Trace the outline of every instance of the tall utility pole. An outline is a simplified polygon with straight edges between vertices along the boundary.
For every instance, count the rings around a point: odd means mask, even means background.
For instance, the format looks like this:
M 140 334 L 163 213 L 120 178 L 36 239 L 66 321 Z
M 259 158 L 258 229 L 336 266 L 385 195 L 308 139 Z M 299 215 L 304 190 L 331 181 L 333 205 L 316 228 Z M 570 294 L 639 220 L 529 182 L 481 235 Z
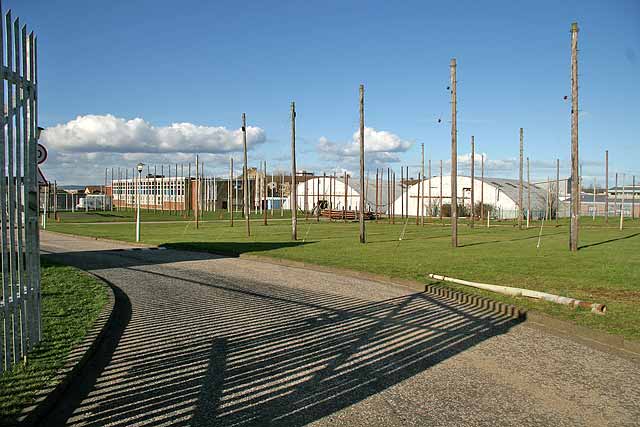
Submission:
M 432 217 L 432 207 L 431 194 L 432 196 L 431 189 L 431 179 L 432 175 L 431 166 L 431 159 L 429 159 L 428 162 L 428 175 L 429 173 L 428 182 L 428 217 Z
M 451 127 L 451 230 L 452 246 L 456 248 L 458 244 L 457 227 L 457 109 L 456 74 L 456 59 L 452 57 L 450 64 L 451 90 L 451 112 L 452 116 Z
M 578 80 L 578 23 L 572 23 L 571 30 L 571 91 L 572 99 L 571 122 L 571 143 L 572 175 L 572 194 L 571 201 L 572 205 L 571 220 L 570 251 L 578 251 L 579 216 L 580 186 L 578 171 L 579 160 L 578 153 Z
M 615 176 L 614 195 L 614 215 L 617 215 L 618 213 L 618 174 L 616 171 Z
M 406 217 L 408 220 L 409 214 L 409 167 L 407 166 L 405 172 L 406 170 L 405 178 L 406 176 L 407 184 L 407 190 L 405 194 L 406 199 L 405 203 L 406 209 Z
M 244 161 L 243 170 L 243 187 L 244 211 L 246 219 L 246 223 L 247 235 L 250 236 L 250 198 L 249 189 L 248 166 L 247 150 L 246 127 L 246 114 L 242 112 L 242 124 Z
M 608 150 L 606 150 L 605 153 L 605 221 L 608 225 L 609 203 L 609 189 L 608 180 L 609 176 L 608 171 L 609 171 L 608 166 Z
M 388 218 L 388 221 L 391 225 L 392 211 L 392 199 L 391 194 L 392 196 L 391 185 L 391 172 L 389 166 L 387 169 L 387 201 L 386 205 Z
M 526 159 L 527 167 L 527 215 L 526 228 L 529 228 L 530 223 L 531 211 L 531 192 L 530 171 L 530 164 L 528 155 Z
M 482 154 L 481 157 L 481 195 L 480 216 L 481 223 L 484 219 L 484 154 Z
M 267 164 L 266 159 L 263 164 L 263 170 L 264 174 L 263 185 L 264 203 L 263 212 L 263 221 L 264 225 L 268 225 L 267 219 L 268 201 L 267 184 L 266 180 L 267 176 Z
M 364 218 L 365 198 L 365 182 L 364 171 L 365 167 L 364 148 L 365 141 L 364 130 L 364 85 L 361 84 L 359 88 L 360 102 L 359 100 L 360 108 L 360 219 L 359 217 L 360 225 L 360 243 L 366 243 Z
M 439 199 L 439 211 L 440 221 L 442 225 L 444 225 L 443 214 L 443 197 L 442 193 L 443 189 L 443 162 L 444 161 L 440 160 L 440 178 Z
M 593 215 L 592 220 L 595 222 L 597 210 L 596 200 L 596 196 L 597 192 L 596 190 L 597 186 L 596 177 L 594 177 L 593 186 Z
M 519 159 L 519 176 L 518 207 L 519 211 L 518 218 L 518 225 L 519 229 L 522 229 L 523 215 L 523 128 L 520 128 Z
M 230 226 L 233 227 L 234 223 L 233 200 L 233 186 L 234 188 L 233 181 L 233 157 L 230 157 L 229 183 L 228 189 L 229 193 L 229 197 L 228 198 L 229 202 L 228 211 L 230 215 Z
M 620 221 L 619 230 L 621 231 L 623 230 L 624 210 L 625 190 L 625 175 L 623 172 L 622 177 L 622 190 L 621 195 L 620 216 Z
M 556 225 L 558 225 L 559 221 L 560 203 L 560 195 L 559 197 L 560 189 L 560 159 L 558 158 L 556 162 L 556 213 L 555 217 L 556 221 Z
M 404 168 L 405 167 L 401 166 L 400 188 L 401 202 L 401 216 L 404 220 L 404 199 L 405 201 L 404 194 L 404 189 L 403 185 L 404 179 Z
M 199 194 L 200 190 L 199 185 L 199 157 L 200 156 L 196 155 L 195 164 L 196 171 L 195 186 L 195 200 L 196 204 L 194 208 L 195 229 L 199 229 L 199 208 L 200 210 L 199 201 Z M 164 176 L 163 179 L 164 182 Z
M 631 219 L 634 220 L 635 218 L 635 194 L 636 190 L 635 179 L 635 175 L 633 175 L 632 178 L 632 188 L 631 213 Z M 595 185 L 594 188 L 595 190 Z
M 378 193 L 379 187 L 379 171 L 377 167 L 376 169 L 376 175 L 375 188 L 376 192 L 375 199 L 375 221 L 377 224 L 378 220 L 378 215 L 379 191 Z
M 292 160 L 291 185 L 291 189 L 290 193 L 291 203 L 290 209 L 291 209 L 292 236 L 292 240 L 297 240 L 297 196 L 296 173 L 296 163 L 295 142 L 296 136 L 295 121 L 296 117 L 295 106 L 295 102 L 291 101 L 291 156 Z
M 474 207 L 475 201 L 474 197 L 475 177 L 474 173 L 475 171 L 475 144 L 474 137 L 472 134 L 471 139 L 471 195 L 470 193 L 471 199 L 471 227 L 474 228 L 475 212 Z
M 420 205 L 420 217 L 421 217 L 420 221 L 422 226 L 424 226 L 424 191 L 425 171 L 425 167 L 424 146 L 423 142 L 421 145 L 421 173 L 423 179 L 419 180 L 420 184 L 419 193 L 420 191 L 422 195 L 422 199 L 418 198 Z

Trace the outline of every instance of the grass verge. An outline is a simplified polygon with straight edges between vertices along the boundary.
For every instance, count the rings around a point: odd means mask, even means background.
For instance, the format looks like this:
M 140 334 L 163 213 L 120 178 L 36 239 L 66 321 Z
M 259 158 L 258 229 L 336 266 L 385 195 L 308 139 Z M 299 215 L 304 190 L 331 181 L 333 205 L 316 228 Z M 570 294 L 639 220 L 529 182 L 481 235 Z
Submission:
M 89 275 L 77 269 L 42 260 L 42 341 L 28 355 L 28 362 L 26 366 L 21 364 L 0 376 L 0 425 L 14 422 L 22 409 L 32 403 L 36 393 L 51 382 L 57 369 L 62 366 L 67 355 L 84 337 L 97 318 L 108 299 L 107 290 L 104 285 Z
M 640 237 L 640 221 L 628 221 L 622 232 L 613 224 L 583 218 L 580 239 L 580 249 L 576 254 L 568 251 L 568 228 L 565 222 L 546 224 L 540 231 L 540 222 L 529 229 L 519 230 L 510 223 L 501 223 L 488 229 L 478 223 L 474 229 L 463 224 L 459 229 L 459 248 L 450 247 L 450 228 L 439 224 L 416 226 L 414 218 L 405 223 L 397 220 L 395 224 L 367 222 L 367 245 L 358 243 L 358 223 L 299 221 L 298 242 L 291 241 L 290 225 L 287 221 L 274 222 L 265 227 L 258 221 L 252 222 L 252 234 L 248 238 L 243 222 L 231 228 L 228 223 L 218 222 L 203 223 L 197 231 L 191 223 L 180 224 L 172 223 L 142 225 L 142 240 L 146 243 L 178 248 L 234 254 L 249 253 L 379 274 L 430 283 L 427 274 L 434 273 L 474 281 L 527 288 L 607 304 L 607 316 L 597 316 L 588 311 L 522 298 L 513 298 L 454 285 L 446 285 L 457 290 L 478 294 L 539 311 L 589 327 L 640 341 Z M 53 231 L 130 241 L 134 239 L 135 224 L 52 224 Z

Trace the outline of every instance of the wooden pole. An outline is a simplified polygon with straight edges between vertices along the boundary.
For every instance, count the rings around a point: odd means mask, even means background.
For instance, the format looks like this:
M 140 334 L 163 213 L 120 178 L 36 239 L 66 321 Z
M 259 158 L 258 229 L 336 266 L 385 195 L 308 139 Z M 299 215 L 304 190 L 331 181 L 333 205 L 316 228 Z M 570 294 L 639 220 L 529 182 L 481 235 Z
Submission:
M 233 157 L 230 157 L 229 181 L 229 193 L 228 197 L 229 203 L 228 210 L 230 217 L 230 226 L 233 227 L 234 225 L 234 216 L 233 205 L 234 201 L 233 192 L 234 188 L 233 179 L 233 172 L 234 168 L 233 163 Z
M 333 215 L 333 211 L 335 208 L 336 202 L 335 204 L 336 188 L 336 172 L 334 171 L 330 179 L 330 186 L 329 191 L 330 195 L 330 207 L 331 213 L 330 218 L 330 222 L 334 221 Z
M 263 170 L 264 174 L 263 185 L 264 205 L 263 210 L 263 223 L 265 226 L 268 225 L 267 213 L 268 207 L 267 186 L 266 178 L 267 176 L 267 164 L 266 159 L 263 163 Z
M 618 211 L 618 174 L 616 171 L 615 175 L 615 179 L 614 196 L 614 215 L 616 215 L 617 217 Z
M 405 212 L 406 216 L 405 216 L 408 220 L 409 214 L 409 168 L 407 165 L 406 170 L 406 175 L 405 173 L 406 182 L 406 186 L 407 186 L 405 194 L 406 199 L 405 204 L 406 208 Z
M 458 243 L 457 228 L 457 104 L 456 75 L 456 59 L 452 58 L 450 64 L 451 90 L 451 112 L 452 116 L 451 127 L 451 239 L 452 247 L 457 247 Z
M 420 176 L 420 172 L 418 172 L 418 180 L 417 191 L 416 218 L 416 225 L 420 225 L 420 197 L 421 196 L 420 189 L 421 183 Z
M 594 177 L 593 188 L 593 204 L 592 221 L 595 222 L 596 216 L 597 205 L 596 204 L 596 198 L 597 188 L 596 177 Z
M 280 212 L 282 218 L 284 215 L 284 210 L 283 206 L 284 202 L 284 192 L 285 186 L 284 169 L 281 174 L 281 187 L 279 191 L 280 199 Z
M 296 165 L 296 159 L 295 144 L 296 136 L 295 121 L 296 117 L 295 106 L 295 102 L 291 102 L 291 155 L 292 161 L 291 168 L 291 189 L 290 193 L 291 203 L 290 209 L 291 209 L 292 239 L 293 240 L 297 240 L 297 195 L 296 172 L 297 174 Z
M 375 221 L 377 224 L 378 220 L 378 211 L 379 213 L 378 205 L 379 201 L 378 197 L 379 195 L 378 191 L 379 187 L 378 188 L 379 180 L 379 170 L 380 169 L 376 168 L 375 185 L 375 192 L 376 190 L 375 199 Z
M 441 224 L 444 225 L 443 212 L 443 197 L 442 193 L 443 189 L 443 162 L 444 161 L 440 160 L 440 179 L 439 200 L 439 213 Z
M 194 203 L 195 201 L 194 209 L 194 213 L 195 225 L 196 229 L 199 228 L 199 208 L 200 210 L 199 201 L 199 197 L 198 197 L 200 189 L 199 186 L 199 157 L 200 156 L 196 155 L 195 162 L 195 187 L 194 191 L 195 195 Z
M 556 213 L 555 217 L 556 223 L 556 227 L 559 223 L 560 201 L 560 195 L 559 197 L 560 189 L 560 159 L 557 159 L 556 162 Z
M 316 190 L 316 207 L 315 205 L 316 213 L 316 222 L 320 222 L 320 180 L 318 175 Z M 323 180 L 323 187 L 324 185 L 324 178 Z
M 622 177 L 622 186 L 620 212 L 620 221 L 619 230 L 621 231 L 623 230 L 624 212 L 625 189 L 625 175 L 623 172 Z
M 528 155 L 526 159 L 527 167 L 527 211 L 526 228 L 528 229 L 530 224 L 531 210 L 531 195 L 530 168 L 530 164 Z
M 404 168 L 405 167 L 401 166 L 400 189 L 401 193 L 400 192 L 401 206 L 401 218 L 405 219 L 404 218 L 404 172 Z
M 431 197 L 432 199 L 431 182 L 432 175 L 431 164 L 431 159 L 429 159 L 428 162 L 428 213 L 428 217 L 431 217 L 433 213 L 432 210 L 432 202 Z
M 392 193 L 391 178 L 391 171 L 389 167 L 387 169 L 387 208 L 388 222 L 391 223 L 392 213 L 392 196 L 391 198 Z
M 425 168 L 424 147 L 424 143 L 421 143 L 421 175 L 422 179 L 419 181 L 420 185 L 420 191 L 422 195 L 422 199 L 419 198 L 421 209 L 420 207 L 421 225 L 424 226 L 424 194 Z
M 484 154 L 482 154 L 481 159 L 481 196 L 480 217 L 481 223 L 484 219 Z
M 471 139 L 471 195 L 470 193 L 471 199 L 471 228 L 475 227 L 474 226 L 475 216 L 475 200 L 474 196 L 475 180 L 475 146 L 474 137 L 472 134 Z
M 631 214 L 631 219 L 634 220 L 635 218 L 635 198 L 636 188 L 635 179 L 635 175 L 633 175 L 632 178 L 632 194 L 631 207 L 632 205 Z
M 519 157 L 519 176 L 518 199 L 518 225 L 519 229 L 522 229 L 523 215 L 524 212 L 523 207 L 523 128 L 520 128 L 520 134 Z
M 392 224 L 395 224 L 395 208 L 396 192 L 396 188 L 395 171 L 393 171 L 392 174 L 392 185 L 391 189 L 392 193 L 392 200 L 395 201 L 391 203 L 392 217 Z
M 570 251 L 578 251 L 579 216 L 580 186 L 578 172 L 579 159 L 578 155 L 578 56 L 578 27 L 577 23 L 572 23 L 571 30 L 571 72 L 572 94 L 571 127 L 572 177 L 572 196 L 571 200 L 572 206 L 571 222 Z
M 246 226 L 247 236 L 250 236 L 250 217 L 251 213 L 250 208 L 250 202 L 248 170 L 247 142 L 246 135 L 246 114 L 242 112 L 242 123 L 243 145 L 243 154 L 244 158 L 243 171 L 243 188 L 244 210 L 246 222 Z
M 608 171 L 609 173 L 608 162 L 608 150 L 606 150 L 605 153 L 605 223 L 609 224 L 608 223 L 609 209 L 609 189 L 608 180 L 609 176 Z
M 344 193 L 344 203 L 343 216 L 345 223 L 346 221 L 346 214 L 348 202 L 348 190 L 349 186 L 348 182 L 349 180 L 349 176 L 347 172 L 344 173 L 345 178 Z
M 359 215 L 360 229 L 360 243 L 364 244 L 366 241 L 364 217 L 365 199 L 365 179 L 364 175 L 365 165 L 365 147 L 364 124 L 364 85 L 361 84 L 359 90 L 360 100 L 359 105 L 360 103 L 360 211 Z

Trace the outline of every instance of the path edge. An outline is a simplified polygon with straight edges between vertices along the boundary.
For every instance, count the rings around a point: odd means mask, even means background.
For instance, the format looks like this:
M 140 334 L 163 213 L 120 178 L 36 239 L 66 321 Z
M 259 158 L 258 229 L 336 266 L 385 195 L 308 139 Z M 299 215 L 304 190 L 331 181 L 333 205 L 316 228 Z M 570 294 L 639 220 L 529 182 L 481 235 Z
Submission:
M 115 300 L 115 294 L 110 284 L 98 276 L 85 270 L 80 270 L 96 279 L 106 288 L 108 300 L 95 321 L 81 342 L 68 354 L 62 367 L 57 371 L 52 379 L 52 384 L 39 391 L 35 400 L 32 404 L 23 409 L 17 419 L 17 426 L 31 427 L 39 424 L 55 406 L 59 399 L 67 389 L 69 385 L 82 369 L 91 359 L 102 339 L 108 330 L 114 316 Z

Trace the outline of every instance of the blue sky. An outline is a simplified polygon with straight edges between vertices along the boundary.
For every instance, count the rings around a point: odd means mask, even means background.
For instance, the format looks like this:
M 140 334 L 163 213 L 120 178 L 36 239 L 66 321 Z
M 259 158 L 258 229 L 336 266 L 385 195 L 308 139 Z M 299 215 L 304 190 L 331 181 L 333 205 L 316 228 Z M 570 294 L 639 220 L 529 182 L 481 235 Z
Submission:
M 519 127 L 525 128 L 525 151 L 532 161 L 532 176 L 539 180 L 555 173 L 550 167 L 558 157 L 567 175 L 570 156 L 570 104 L 562 98 L 570 93 L 570 22 L 577 21 L 580 27 L 580 141 L 584 180 L 602 179 L 604 150 L 610 150 L 610 171 L 640 175 L 638 139 L 640 134 L 640 1 L 629 1 L 371 2 L 328 1 L 322 2 L 94 1 L 6 1 L 2 3 L 39 35 L 40 126 L 58 129 L 44 138 L 52 154 L 44 168 L 48 178 L 65 183 L 87 183 L 106 166 L 131 166 L 141 160 L 147 163 L 184 161 L 201 151 L 210 174 L 226 170 L 229 154 L 239 158 L 236 141 L 242 111 L 247 113 L 248 125 L 259 128 L 251 141 L 250 163 L 266 159 L 270 167 L 289 167 L 289 102 L 297 101 L 299 167 L 317 171 L 356 170 L 350 148 L 358 125 L 358 84 L 365 84 L 366 126 L 372 129 L 371 167 L 410 165 L 415 176 L 421 142 L 434 163 L 450 157 L 449 61 L 454 56 L 458 63 L 458 141 L 462 172 L 468 169 L 469 136 L 475 135 L 477 153 L 486 153 L 491 175 L 515 178 Z M 113 145 L 99 141 L 109 114 L 130 138 Z M 181 137 L 167 141 L 164 128 L 175 123 L 188 123 L 196 126 L 175 130 Z M 150 146 L 156 143 L 166 147 L 158 152 Z M 145 123 L 127 123 L 138 117 Z

